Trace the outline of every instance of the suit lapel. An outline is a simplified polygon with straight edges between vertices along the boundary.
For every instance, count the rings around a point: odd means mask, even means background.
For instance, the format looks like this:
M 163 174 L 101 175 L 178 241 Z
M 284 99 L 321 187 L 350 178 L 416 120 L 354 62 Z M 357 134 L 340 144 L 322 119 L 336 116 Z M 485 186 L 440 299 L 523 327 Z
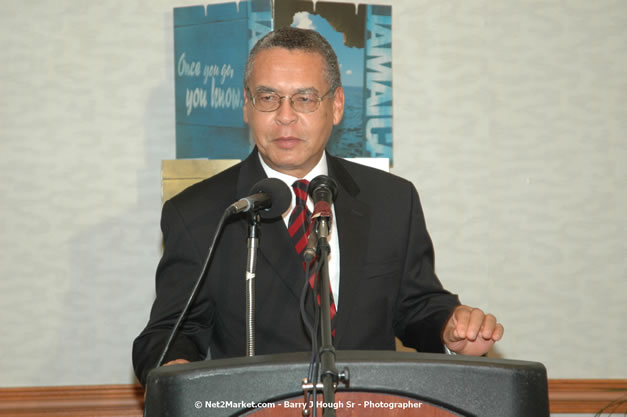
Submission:
M 369 233 L 370 217 L 370 211 L 368 205 L 357 199 L 359 192 L 359 187 L 338 159 L 329 155 L 328 157 L 329 175 L 337 181 L 339 189 L 337 198 L 334 205 L 339 236 L 340 254 L 340 288 L 339 305 L 337 317 L 335 345 L 340 347 L 344 331 L 351 322 L 351 312 L 359 296 L 359 282 L 363 274 L 363 267 L 367 250 L 367 238 Z
M 295 297 L 299 298 L 304 282 L 304 275 L 302 263 L 295 251 L 285 251 L 293 245 L 282 218 L 271 220 L 262 220 L 259 226 L 260 239 L 259 248 L 259 253 L 273 270 L 275 275 L 279 277 L 291 291 Z M 251 188 L 260 180 L 267 177 L 259 160 L 258 152 L 256 147 L 249 157 L 243 162 L 237 188 L 237 198 L 242 198 L 249 194 Z M 246 229 L 248 225 L 248 221 L 241 221 L 242 227 Z
M 351 324 L 351 312 L 359 297 L 359 281 L 364 274 L 363 267 L 367 250 L 367 238 L 369 234 L 370 212 L 368 205 L 357 199 L 359 187 L 345 168 L 340 160 L 327 153 L 329 174 L 338 184 L 338 195 L 334 205 L 339 237 L 340 253 L 340 296 L 336 327 L 336 336 L 335 345 L 340 346 L 346 328 Z M 285 251 L 293 245 L 282 218 L 269 221 L 262 221 L 260 228 L 261 237 L 259 251 L 276 276 L 283 281 L 295 297 L 299 299 L 304 282 L 302 260 L 295 251 Z M 237 198 L 245 197 L 256 182 L 267 177 L 258 159 L 257 149 L 243 162 L 237 187 Z M 240 222 L 242 228 L 247 229 L 247 221 Z

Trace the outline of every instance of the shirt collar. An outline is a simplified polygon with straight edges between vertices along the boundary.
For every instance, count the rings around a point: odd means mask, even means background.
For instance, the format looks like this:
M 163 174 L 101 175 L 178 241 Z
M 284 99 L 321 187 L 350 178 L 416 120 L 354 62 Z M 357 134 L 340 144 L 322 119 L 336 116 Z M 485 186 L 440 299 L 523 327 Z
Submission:
M 268 178 L 276 178 L 281 180 L 285 183 L 291 188 L 292 184 L 299 179 L 305 179 L 309 181 L 320 175 L 328 175 L 328 167 L 326 155 L 326 151 L 323 151 L 322 157 L 318 163 L 310 172 L 306 174 L 304 178 L 299 178 L 286 174 L 279 172 L 268 166 L 261 156 L 261 154 L 258 154 L 259 159 L 262 166 Z

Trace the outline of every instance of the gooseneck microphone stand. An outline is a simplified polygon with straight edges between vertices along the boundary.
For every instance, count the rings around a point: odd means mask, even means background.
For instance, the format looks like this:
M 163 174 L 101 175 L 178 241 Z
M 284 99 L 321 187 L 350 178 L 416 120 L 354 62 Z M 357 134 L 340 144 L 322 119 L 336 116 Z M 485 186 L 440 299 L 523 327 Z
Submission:
M 314 203 L 310 233 L 307 245 L 303 255 L 307 266 L 315 259 L 314 267 L 320 278 L 314 280 L 313 291 L 314 315 L 315 323 L 319 324 L 320 328 L 315 325 L 311 331 L 313 352 L 318 351 L 313 356 L 308 378 L 304 379 L 303 387 L 306 404 L 308 398 L 313 397 L 313 404 L 310 411 L 306 405 L 303 411 L 303 416 L 317 415 L 317 390 L 322 388 L 323 398 L 323 417 L 336 417 L 335 391 L 341 381 L 347 388 L 350 383 L 349 371 L 346 367 L 342 372 L 338 372 L 336 365 L 335 349 L 333 345 L 330 314 L 331 295 L 328 260 L 330 252 L 330 246 L 328 241 L 330 225 L 332 220 L 332 211 L 331 207 L 337 195 L 337 184 L 332 178 L 325 175 L 319 175 L 310 182 L 308 192 Z M 304 323 L 310 328 L 304 312 L 304 296 L 301 296 L 301 309 Z M 320 334 L 320 347 L 317 346 L 317 334 Z M 308 286 L 309 276 L 305 285 Z
M 258 223 L 260 219 L 258 214 L 253 212 L 249 212 L 248 242 L 247 246 L 248 250 L 245 276 L 246 282 L 246 348 L 247 356 L 251 357 L 255 355 L 255 281 L 256 273 L 257 253 L 259 245 L 259 240 L 258 236 L 259 232 Z
M 323 387 L 323 396 L 324 405 L 323 417 L 329 417 L 336 416 L 335 407 L 335 390 L 338 380 L 338 373 L 335 360 L 335 349 L 332 342 L 331 322 L 330 313 L 330 292 L 328 262 L 328 258 L 330 251 L 330 247 L 328 242 L 329 226 L 328 218 L 324 217 L 319 217 L 317 230 L 318 238 L 318 249 L 321 263 L 320 268 L 320 279 L 321 277 L 320 296 L 321 330 L 321 343 L 319 352 L 320 364 L 320 377 Z

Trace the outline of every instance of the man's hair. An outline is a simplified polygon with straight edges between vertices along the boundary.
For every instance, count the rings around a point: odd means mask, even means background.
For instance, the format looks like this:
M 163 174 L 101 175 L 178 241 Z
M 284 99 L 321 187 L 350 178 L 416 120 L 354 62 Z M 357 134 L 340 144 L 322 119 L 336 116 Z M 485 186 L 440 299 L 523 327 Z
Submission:
M 338 61 L 335 52 L 327 40 L 317 32 L 312 30 L 289 27 L 282 27 L 267 34 L 258 41 L 251 50 L 246 62 L 244 77 L 244 89 L 248 88 L 248 82 L 252 72 L 252 68 L 256 57 L 259 52 L 273 48 L 284 48 L 290 50 L 298 50 L 311 53 L 317 53 L 321 55 L 325 62 L 324 75 L 330 87 L 331 95 L 341 86 L 341 81 Z

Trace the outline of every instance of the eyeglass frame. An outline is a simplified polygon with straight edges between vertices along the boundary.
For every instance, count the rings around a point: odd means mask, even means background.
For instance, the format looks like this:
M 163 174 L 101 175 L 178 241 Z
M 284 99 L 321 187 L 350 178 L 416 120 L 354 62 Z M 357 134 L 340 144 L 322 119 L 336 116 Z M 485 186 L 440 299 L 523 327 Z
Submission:
M 249 87 L 246 87 L 247 94 L 249 99 L 252 103 L 253 108 L 258 111 L 266 113 L 274 112 L 280 109 L 282 105 L 284 97 L 289 100 L 290 106 L 294 111 L 299 113 L 304 114 L 312 113 L 316 111 L 320 108 L 320 103 L 329 95 L 333 96 L 337 88 L 331 88 L 322 96 L 318 97 L 317 102 L 317 106 L 315 109 L 308 112 L 303 112 L 295 109 L 294 104 L 292 97 L 299 94 L 310 94 L 312 93 L 300 92 L 296 93 L 292 95 L 285 95 L 281 96 L 275 91 L 268 91 L 268 94 L 274 94 L 278 96 L 279 100 L 277 108 L 273 110 L 262 110 L 256 107 L 256 97 L 250 91 Z

